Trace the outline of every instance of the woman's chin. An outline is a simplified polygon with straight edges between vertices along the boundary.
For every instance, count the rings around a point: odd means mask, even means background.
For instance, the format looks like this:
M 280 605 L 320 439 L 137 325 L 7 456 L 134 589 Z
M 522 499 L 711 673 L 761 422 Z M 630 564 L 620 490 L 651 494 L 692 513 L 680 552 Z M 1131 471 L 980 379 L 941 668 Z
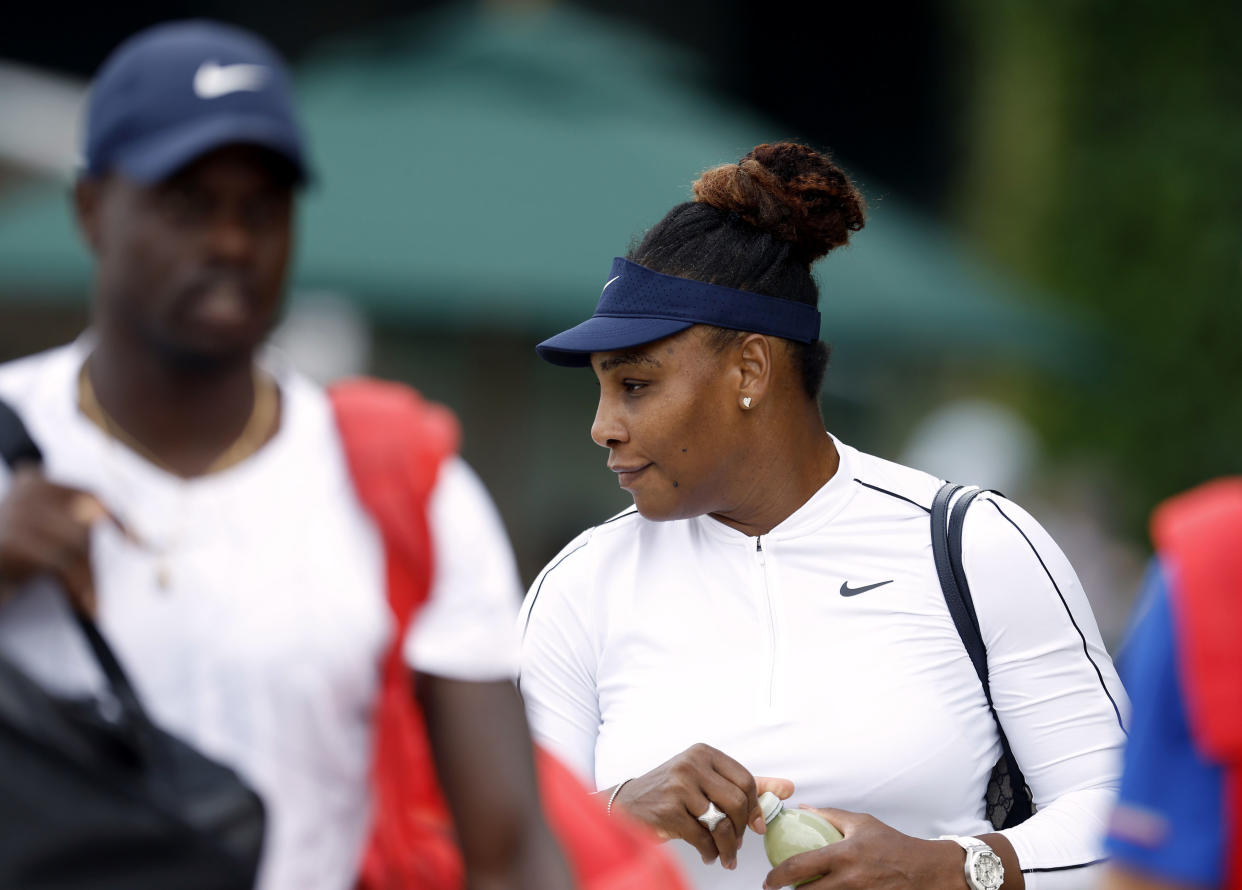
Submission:
M 699 514 L 694 511 L 683 501 L 663 496 L 656 496 L 636 491 L 631 493 L 636 507 L 640 515 L 650 521 L 668 521 L 688 518 Z

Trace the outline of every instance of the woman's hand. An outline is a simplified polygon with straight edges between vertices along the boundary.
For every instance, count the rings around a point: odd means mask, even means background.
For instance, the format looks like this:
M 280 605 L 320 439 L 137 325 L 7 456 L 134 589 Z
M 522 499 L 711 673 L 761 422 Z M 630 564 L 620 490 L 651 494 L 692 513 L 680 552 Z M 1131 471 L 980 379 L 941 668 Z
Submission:
M 761 834 L 765 827 L 756 798 L 765 791 L 771 791 L 781 798 L 788 798 L 793 792 L 793 783 L 787 779 L 756 778 L 740 764 L 715 748 L 700 742 L 655 769 L 624 784 L 612 803 L 625 809 L 629 815 L 651 827 L 662 837 L 684 839 L 698 850 L 706 865 L 719 857 L 724 868 L 735 869 L 737 853 L 748 825 Z M 709 801 L 726 815 L 710 833 L 698 818 L 708 810 Z
M 826 819 L 842 832 L 844 839 L 819 849 L 791 857 L 769 872 L 764 883 L 765 890 L 787 886 L 818 876 L 823 877 L 801 886 L 800 890 L 844 890 L 856 888 L 871 890 L 960 890 L 965 886 L 963 849 L 952 841 L 929 841 L 905 835 L 869 815 L 841 810 L 804 807 Z

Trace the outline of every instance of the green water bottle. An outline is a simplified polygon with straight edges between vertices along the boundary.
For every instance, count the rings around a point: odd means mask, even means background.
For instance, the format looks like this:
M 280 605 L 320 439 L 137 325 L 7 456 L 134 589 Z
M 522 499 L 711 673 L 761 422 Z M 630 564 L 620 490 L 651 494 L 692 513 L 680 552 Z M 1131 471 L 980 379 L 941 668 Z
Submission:
M 841 840 L 843 836 L 831 823 L 810 811 L 798 809 L 785 809 L 781 800 L 773 792 L 764 792 L 758 799 L 766 825 L 763 843 L 769 862 L 775 866 L 794 855 L 816 849 Z M 796 886 L 815 880 L 823 876 L 814 876 L 799 882 Z

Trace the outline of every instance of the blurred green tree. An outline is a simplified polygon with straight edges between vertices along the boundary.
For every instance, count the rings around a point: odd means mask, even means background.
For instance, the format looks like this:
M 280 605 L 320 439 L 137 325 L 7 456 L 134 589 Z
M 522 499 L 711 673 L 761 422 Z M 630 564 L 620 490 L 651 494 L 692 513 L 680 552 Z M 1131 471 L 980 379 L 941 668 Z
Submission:
M 1235 0 L 1108 2 L 987 0 L 957 0 L 971 53 L 964 75 L 972 93 L 956 214 L 981 246 L 1062 301 L 1061 309 L 1078 317 L 1101 335 L 1098 352 L 1075 361 L 1077 386 L 1033 385 L 1022 395 L 1055 454 L 1104 456 L 1117 469 L 1120 518 L 1129 534 L 1145 540 L 1146 513 L 1157 500 L 1208 476 L 1242 472 L 1242 5 Z

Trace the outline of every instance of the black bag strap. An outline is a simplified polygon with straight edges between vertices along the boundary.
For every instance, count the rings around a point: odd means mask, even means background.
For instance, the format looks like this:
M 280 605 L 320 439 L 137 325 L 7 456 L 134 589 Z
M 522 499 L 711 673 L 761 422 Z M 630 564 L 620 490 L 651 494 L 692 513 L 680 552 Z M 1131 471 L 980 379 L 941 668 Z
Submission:
M 0 399 L 0 454 L 12 470 L 23 462 L 42 463 L 42 453 L 30 436 L 23 422 L 11 406 Z
M 154 728 L 132 685 L 111 648 L 102 635 L 93 619 L 75 611 L 73 616 L 91 648 L 109 685 L 112 695 L 134 728 L 144 735 Z M 42 464 L 42 452 L 33 440 L 21 418 L 9 404 L 0 398 L 0 456 L 12 470 L 25 463 Z
M 952 618 L 981 683 L 990 709 L 992 705 L 985 648 L 961 564 L 961 526 L 964 522 L 965 509 L 979 493 L 978 489 L 967 492 L 960 497 L 953 513 L 962 517 L 956 542 L 951 541 L 949 507 L 955 495 L 966 486 L 946 482 L 938 491 L 933 501 L 931 513 L 931 535 L 934 559 L 943 595 Z
M 988 707 L 997 729 L 1002 749 L 1002 758 L 1006 763 L 1014 790 L 1025 788 L 1026 782 L 1009 745 L 1003 726 L 995 709 L 990 688 L 986 649 L 964 569 L 962 541 L 966 514 L 971 502 L 985 490 L 972 488 L 954 499 L 966 486 L 946 482 L 938 491 L 933 501 L 931 513 L 931 535 L 934 559 L 943 595 L 948 609 L 981 683 Z M 1011 824 L 1016 824 L 1031 816 L 1029 795 L 1016 794 Z

